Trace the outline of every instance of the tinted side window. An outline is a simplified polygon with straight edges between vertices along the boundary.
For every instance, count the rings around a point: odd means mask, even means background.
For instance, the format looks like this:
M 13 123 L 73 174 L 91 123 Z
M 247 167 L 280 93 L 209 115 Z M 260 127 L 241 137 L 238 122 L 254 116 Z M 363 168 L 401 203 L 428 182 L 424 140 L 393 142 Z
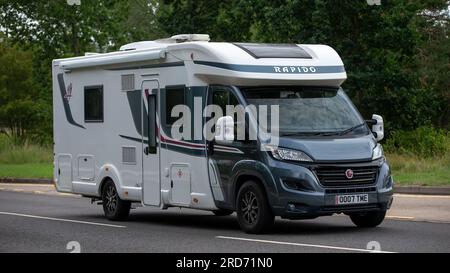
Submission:
M 222 114 L 225 115 L 226 113 L 226 105 L 228 105 L 228 98 L 229 94 L 228 90 L 214 90 L 213 97 L 213 104 L 216 105 L 220 106 L 222 110 Z
M 103 122 L 104 120 L 103 94 L 103 86 L 94 86 L 90 87 L 85 87 L 84 92 L 84 98 L 85 118 L 85 122 Z
M 240 104 L 237 98 L 228 87 L 215 87 L 213 91 L 213 104 L 220 106 L 223 112 L 223 116 L 227 115 L 226 108 L 227 105 L 236 106 Z M 235 123 L 237 122 L 237 115 L 235 112 L 233 116 Z
M 166 125 L 169 126 L 173 125 L 179 118 L 180 117 L 171 117 L 172 110 L 175 106 L 180 105 L 184 105 L 185 103 L 185 90 L 184 86 L 181 86 L 177 87 L 166 87 L 166 110 Z

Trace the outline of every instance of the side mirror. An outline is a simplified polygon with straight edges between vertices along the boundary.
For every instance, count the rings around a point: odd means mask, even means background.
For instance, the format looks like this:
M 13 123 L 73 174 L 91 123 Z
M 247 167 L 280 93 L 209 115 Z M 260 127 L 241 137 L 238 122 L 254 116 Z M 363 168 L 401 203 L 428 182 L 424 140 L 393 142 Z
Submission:
M 383 118 L 379 115 L 373 114 L 372 119 L 373 120 L 372 127 L 372 133 L 373 131 L 375 138 L 378 140 L 376 141 L 381 141 L 384 137 L 384 123 Z
M 220 117 L 217 121 L 215 129 L 215 140 L 218 142 L 224 142 L 229 143 L 233 141 L 234 141 L 234 121 L 232 117 L 230 116 L 223 116 L 225 117 Z

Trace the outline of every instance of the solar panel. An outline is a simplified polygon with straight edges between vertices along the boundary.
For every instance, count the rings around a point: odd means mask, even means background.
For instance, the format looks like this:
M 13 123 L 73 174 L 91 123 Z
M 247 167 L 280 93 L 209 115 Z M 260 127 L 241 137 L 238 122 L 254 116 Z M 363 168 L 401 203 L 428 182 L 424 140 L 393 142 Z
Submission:
M 307 53 L 304 49 L 297 45 L 293 44 L 274 44 L 252 43 L 235 43 L 233 44 L 242 49 L 252 56 L 257 59 L 262 58 L 291 58 L 312 59 L 312 56 Z

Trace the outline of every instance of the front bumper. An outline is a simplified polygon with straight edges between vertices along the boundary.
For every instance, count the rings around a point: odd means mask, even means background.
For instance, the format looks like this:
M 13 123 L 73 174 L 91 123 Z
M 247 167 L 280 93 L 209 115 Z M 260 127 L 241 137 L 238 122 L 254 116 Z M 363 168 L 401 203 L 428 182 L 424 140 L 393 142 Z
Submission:
M 277 183 L 278 194 L 278 198 L 273 198 L 269 200 L 275 214 L 284 218 L 295 219 L 309 219 L 339 213 L 351 214 L 349 213 L 383 210 L 388 210 L 393 202 L 393 179 L 387 162 L 383 160 L 373 162 L 353 164 L 341 164 L 350 168 L 355 165 L 362 166 L 370 165 L 378 167 L 378 172 L 374 183 L 370 185 L 353 186 L 345 187 L 326 187 L 321 184 L 314 170 L 315 165 L 300 165 L 278 161 L 271 162 L 272 168 L 272 172 Z M 336 196 L 344 194 L 368 194 L 368 203 L 351 205 L 336 205 Z M 300 181 L 301 187 L 297 189 L 293 189 L 286 186 L 286 180 Z

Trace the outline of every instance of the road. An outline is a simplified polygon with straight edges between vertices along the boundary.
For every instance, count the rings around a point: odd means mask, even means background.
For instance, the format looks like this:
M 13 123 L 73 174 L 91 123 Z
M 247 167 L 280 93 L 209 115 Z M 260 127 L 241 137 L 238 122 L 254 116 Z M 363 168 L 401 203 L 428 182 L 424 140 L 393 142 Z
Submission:
M 110 222 L 103 218 L 101 206 L 91 205 L 90 200 L 74 196 L 54 194 L 39 194 L 45 191 L 24 192 L 4 191 L 0 187 L 0 252 L 68 252 L 67 247 L 68 243 L 74 241 L 80 244 L 81 252 L 203 252 L 207 253 L 230 252 L 368 252 L 367 243 L 374 241 L 381 246 L 381 251 L 392 252 L 450 252 L 450 223 L 438 217 L 443 217 L 448 210 L 440 214 L 439 212 L 429 220 L 406 216 L 390 216 L 380 227 L 373 229 L 359 229 L 353 226 L 348 217 L 342 216 L 323 217 L 313 220 L 293 221 L 277 219 L 273 232 L 267 235 L 249 235 L 240 231 L 234 215 L 225 217 L 217 217 L 208 212 L 174 208 L 164 211 L 153 208 L 140 208 L 132 210 L 129 220 L 125 222 Z M 437 198 L 400 197 L 401 204 L 392 211 L 402 213 L 402 206 L 412 206 L 414 202 L 408 199 L 415 198 L 426 202 Z M 440 204 L 450 202 L 450 197 L 441 197 Z

